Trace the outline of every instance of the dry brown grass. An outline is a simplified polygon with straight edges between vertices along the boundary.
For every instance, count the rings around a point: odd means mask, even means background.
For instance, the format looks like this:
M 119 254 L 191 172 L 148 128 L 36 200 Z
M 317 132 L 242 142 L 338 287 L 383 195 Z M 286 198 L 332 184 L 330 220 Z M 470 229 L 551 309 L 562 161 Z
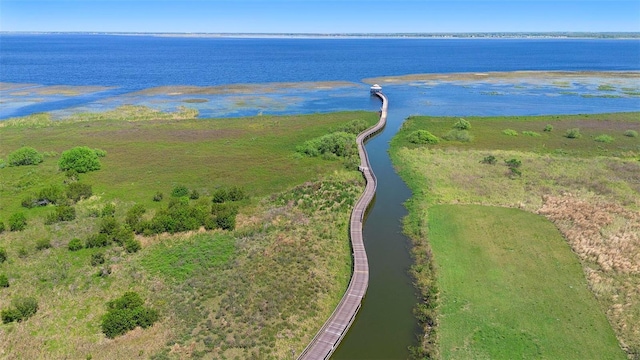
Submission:
M 640 355 L 640 212 L 629 210 L 617 204 L 604 201 L 586 201 L 570 194 L 560 196 L 548 196 L 538 212 L 553 221 L 563 233 L 572 249 L 582 260 L 584 271 L 591 289 L 605 309 L 610 322 L 618 336 L 621 345 L 633 359 Z

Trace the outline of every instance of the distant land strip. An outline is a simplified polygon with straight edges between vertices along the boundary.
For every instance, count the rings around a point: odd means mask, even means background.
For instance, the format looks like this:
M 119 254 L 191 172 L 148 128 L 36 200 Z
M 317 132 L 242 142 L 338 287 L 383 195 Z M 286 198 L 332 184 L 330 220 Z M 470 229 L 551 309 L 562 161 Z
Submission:
M 593 39 L 640 39 L 640 32 L 490 32 L 432 33 L 317 33 L 202 33 L 198 32 L 190 33 L 175 33 L 169 32 L 165 33 L 143 32 L 18 32 L 0 31 L 0 35 L 21 34 L 65 34 L 88 35 L 107 35 L 140 36 L 183 37 L 208 37 L 215 38 L 219 37 L 242 38 L 403 38 L 462 39 L 486 38 L 527 39 L 544 39 L 548 38 L 561 39 L 578 39 L 582 38 Z

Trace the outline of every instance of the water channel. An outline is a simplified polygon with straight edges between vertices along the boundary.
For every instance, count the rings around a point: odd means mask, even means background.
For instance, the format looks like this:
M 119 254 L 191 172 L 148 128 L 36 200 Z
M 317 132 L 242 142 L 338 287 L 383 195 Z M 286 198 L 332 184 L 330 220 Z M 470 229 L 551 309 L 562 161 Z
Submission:
M 366 147 L 373 170 L 378 180 L 378 184 L 375 201 L 364 224 L 363 235 L 369 261 L 370 276 L 367 294 L 354 323 L 334 354 L 331 359 L 406 359 L 409 355 L 408 346 L 416 344 L 417 323 L 412 314 L 412 309 L 417 300 L 416 293 L 408 273 L 411 264 L 410 251 L 410 240 L 402 234 L 402 219 L 407 213 L 403 204 L 412 194 L 394 169 L 388 154 L 389 143 L 411 111 L 394 98 L 393 91 L 385 91 L 390 103 L 386 129 L 367 143 Z M 380 106 L 380 100 L 372 97 L 372 106 Z

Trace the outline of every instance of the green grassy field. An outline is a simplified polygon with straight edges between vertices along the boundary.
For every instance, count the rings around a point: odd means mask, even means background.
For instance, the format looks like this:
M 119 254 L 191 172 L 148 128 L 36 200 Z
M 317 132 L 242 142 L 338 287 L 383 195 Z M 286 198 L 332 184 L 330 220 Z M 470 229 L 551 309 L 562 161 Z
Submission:
M 549 359 L 621 359 L 625 358 L 605 317 L 588 288 L 580 264 L 554 225 L 543 217 L 515 209 L 468 205 L 438 205 L 429 210 L 429 240 L 438 268 L 438 282 L 442 304 L 440 312 L 440 355 L 447 359 L 510 359 L 514 358 Z
M 0 247 L 6 249 L 8 260 L 0 264 L 0 274 L 6 275 L 11 286 L 0 289 L 0 309 L 5 309 L 17 296 L 31 296 L 38 300 L 39 311 L 25 322 L 0 324 L 0 357 L 11 359 L 36 358 L 146 358 L 163 359 L 186 358 L 287 358 L 302 351 L 339 301 L 351 275 L 351 255 L 347 229 L 350 211 L 364 184 L 360 173 L 339 160 L 307 157 L 296 153 L 296 146 L 359 118 L 371 125 L 378 121 L 376 113 L 354 112 L 302 116 L 260 117 L 228 119 L 194 119 L 191 113 L 161 114 L 142 108 L 125 108 L 110 114 L 82 114 L 56 123 L 41 115 L 10 121 L 0 128 L 0 159 L 25 144 L 45 153 L 44 162 L 36 166 L 0 167 L 0 220 L 6 224 L 10 215 L 21 210 L 28 217 L 26 230 L 0 232 Z M 211 204 L 211 194 L 220 186 L 240 185 L 250 197 L 240 202 L 235 231 L 201 229 L 184 233 L 136 236 L 143 248 L 132 255 L 119 245 L 70 252 L 67 247 L 74 236 L 83 240 L 98 231 L 101 219 L 97 214 L 108 204 L 115 204 L 115 218 L 122 223 L 126 213 L 134 204 L 142 204 L 148 209 L 142 218 L 149 219 L 169 202 L 173 186 L 180 184 L 200 192 L 200 200 L 185 200 L 192 204 Z M 80 182 L 93 185 L 93 196 L 75 204 L 76 220 L 45 225 L 44 217 L 54 209 L 52 205 L 27 209 L 20 206 L 22 198 L 52 184 L 63 186 L 66 176 L 56 168 L 61 151 L 82 145 L 107 151 L 99 171 L 79 175 Z M 128 291 L 138 291 L 149 305 L 160 312 L 160 321 L 147 329 L 137 329 L 114 339 L 107 339 L 100 330 L 101 317 L 106 313 L 106 303 Z M 98 267 L 90 265 L 90 259 L 101 251 L 106 262 Z M 161 202 L 151 200 L 157 191 L 165 193 Z M 48 248 L 37 248 L 42 240 L 52 245 Z
M 442 138 L 460 118 L 424 117 L 410 117 L 392 141 L 390 153 L 394 164 L 414 194 L 407 204 L 409 214 L 405 221 L 405 230 L 413 240 L 415 264 L 411 271 L 424 302 L 416 311 L 426 333 L 430 334 L 415 351 L 418 355 L 439 352 L 438 341 L 446 341 L 437 335 L 440 306 L 437 283 L 438 275 L 430 246 L 428 219 L 432 206 L 447 204 L 470 204 L 516 208 L 543 215 L 557 227 L 579 259 L 589 287 L 606 316 L 621 346 L 632 359 L 640 354 L 640 267 L 640 196 L 640 138 L 622 135 L 627 130 L 639 130 L 640 114 L 636 113 L 561 116 L 466 118 L 471 124 L 471 142 L 450 141 L 442 139 L 439 143 L 419 145 L 409 142 L 410 134 L 422 128 Z M 564 137 L 566 129 L 579 128 L 583 137 L 575 139 Z M 615 140 L 609 143 L 594 141 L 595 137 L 603 134 L 611 135 Z M 506 163 L 512 160 L 521 164 L 514 173 Z M 517 136 L 504 135 L 504 129 L 513 129 Z M 536 131 L 540 136 L 528 136 L 522 131 Z M 550 133 L 543 130 L 548 123 L 554 128 Z M 440 305 L 444 308 L 450 305 L 444 302 Z

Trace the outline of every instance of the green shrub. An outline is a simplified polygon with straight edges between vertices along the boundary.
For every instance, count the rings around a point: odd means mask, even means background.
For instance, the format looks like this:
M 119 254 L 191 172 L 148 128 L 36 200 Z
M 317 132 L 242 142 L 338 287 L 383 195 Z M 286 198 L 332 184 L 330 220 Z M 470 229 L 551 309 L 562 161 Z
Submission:
M 86 199 L 92 196 L 92 186 L 88 184 L 76 183 L 72 183 L 67 186 L 66 193 L 67 198 L 76 202 L 77 202 L 83 199 Z
M 101 213 L 101 217 L 112 217 L 115 215 L 116 209 L 115 204 L 111 203 L 107 203 L 102 209 Z
M 9 218 L 9 227 L 10 231 L 21 231 L 25 229 L 27 225 L 26 217 L 24 213 L 20 212 L 12 214 Z
M 36 250 L 42 250 L 47 249 L 52 247 L 50 241 L 51 240 L 44 238 L 46 239 L 38 239 L 36 242 Z
M 144 328 L 148 328 L 158 320 L 159 316 L 157 311 L 143 306 L 144 302 L 140 296 L 134 292 L 127 292 L 122 297 L 109 302 L 107 304 L 108 311 L 103 318 L 101 326 L 103 333 L 109 338 L 113 338 L 135 328 L 137 326 Z
M 91 266 L 97 266 L 105 263 L 105 259 L 104 254 L 103 252 L 98 252 L 91 255 L 90 262 Z
M 424 130 L 416 130 L 408 135 L 407 138 L 408 141 L 415 144 L 435 144 L 439 143 L 440 139 L 428 131 Z
M 10 166 L 36 165 L 43 161 L 43 155 L 37 152 L 34 148 L 25 146 L 13 152 L 8 155 L 7 160 Z
M 305 142 L 305 143 L 297 148 L 297 152 L 314 157 L 326 154 L 332 154 L 338 157 L 346 157 L 351 155 L 357 153 L 357 146 L 355 142 L 356 136 L 345 132 L 335 132 Z
M 158 191 L 154 194 L 153 199 L 154 202 L 158 202 L 162 200 L 163 198 L 163 193 Z
M 99 226 L 99 233 L 106 234 L 110 236 L 111 237 L 113 237 L 119 229 L 120 225 L 118 221 L 113 217 L 105 217 L 101 219 Z
M 38 206 L 45 206 L 51 204 L 60 204 L 65 203 L 66 197 L 62 188 L 63 187 L 53 184 L 49 186 L 42 189 L 36 194 L 28 195 L 22 199 L 21 205 L 26 208 L 32 208 Z
M 5 226 L 4 222 L 0 221 L 0 234 L 4 232 L 5 230 Z
M 99 170 L 101 166 L 98 156 L 94 150 L 84 146 L 79 146 L 63 152 L 58 163 L 59 167 L 62 171 L 70 170 L 74 170 L 79 173 L 86 173 L 92 171 Z
M 7 259 L 7 253 L 5 249 L 1 247 L 0 248 L 0 264 L 5 262 Z
M 125 217 L 125 223 L 128 224 L 133 230 L 137 226 L 141 219 L 142 215 L 146 212 L 146 208 L 141 204 L 136 204 L 128 210 Z
M 547 124 L 544 129 L 543 131 L 546 132 L 551 132 L 553 130 L 553 126 L 551 124 Z
M 505 135 L 512 136 L 517 136 L 519 135 L 517 131 L 512 129 L 506 129 L 501 132 Z
M 66 205 L 60 205 L 56 207 L 54 212 L 49 214 L 45 220 L 45 224 L 49 225 L 55 223 L 63 221 L 70 221 L 76 219 L 76 211 L 74 207 Z
M 213 224 L 215 228 L 219 228 L 225 230 L 234 230 L 236 223 L 236 217 L 238 212 L 238 208 L 234 205 L 225 203 L 226 204 L 212 204 L 212 215 L 213 223 L 206 224 L 204 225 L 210 228 Z
M 468 142 L 472 141 L 473 138 L 467 130 L 450 130 L 444 137 L 446 140 L 451 141 Z
M 6 288 L 10 286 L 7 276 L 4 274 L 0 274 L 0 288 Z
M 497 159 L 496 157 L 492 155 L 487 155 L 489 156 L 484 157 L 482 161 L 481 159 L 481 163 L 486 164 L 494 165 L 497 163 Z
M 189 197 L 190 199 L 195 200 L 199 199 L 200 195 L 197 190 L 196 191 L 195 189 L 190 192 Z
M 96 149 L 98 148 L 94 149 L 93 149 L 95 153 L 98 157 L 105 157 L 107 153 L 105 153 L 107 152 L 101 149 Z
M 519 168 L 522 164 L 521 160 L 515 159 L 516 158 L 511 158 L 513 159 L 505 160 L 505 164 L 510 168 Z
M 101 233 L 97 233 L 99 234 L 95 234 L 88 236 L 85 242 L 85 247 L 88 248 L 105 247 L 109 245 L 110 241 L 110 240 L 107 234 Z
M 141 245 L 140 241 L 132 237 L 133 238 L 127 239 L 124 243 L 124 247 L 126 251 L 130 253 L 134 253 L 140 250 L 141 249 Z
M 177 185 L 172 189 L 171 196 L 174 197 L 181 197 L 188 196 L 189 194 L 189 190 L 186 186 L 182 185 Z
M 247 197 L 244 191 L 240 187 L 235 186 L 228 188 L 220 188 L 214 191 L 212 198 L 212 203 L 223 203 L 229 201 L 239 201 L 244 199 Z
M 37 300 L 31 297 L 18 297 L 13 300 L 10 308 L 2 310 L 1 315 L 3 323 L 9 323 L 15 321 L 19 322 L 28 319 L 36 313 L 38 309 L 38 305 Z
M 181 198 L 177 199 L 172 199 L 167 208 L 159 210 L 150 221 L 142 222 L 135 228 L 137 233 L 152 234 L 157 234 L 165 232 L 172 233 L 195 230 L 204 225 L 208 216 L 209 208 L 200 206 L 191 206 L 188 202 L 188 198 Z M 180 201 L 179 199 L 186 199 L 186 203 Z
M 463 130 L 469 130 L 471 129 L 471 125 L 470 122 L 462 118 L 460 118 L 453 126 L 454 129 Z
M 539 137 L 542 135 L 534 131 L 522 131 L 522 134 L 528 136 L 535 137 Z
M 564 136 L 571 139 L 577 139 L 582 137 L 582 134 L 581 136 L 580 132 L 579 128 L 571 128 L 573 129 L 569 129 L 566 131 Z
M 623 134 L 624 136 L 631 137 L 638 137 L 638 132 L 634 130 L 626 130 Z
M 602 134 L 598 136 L 593 139 L 597 142 L 607 143 L 610 143 L 614 141 L 614 138 L 611 136 L 604 134 Z
M 367 129 L 369 127 L 365 120 L 359 119 L 355 119 L 357 120 L 353 120 L 346 124 L 337 128 L 331 132 L 343 132 L 352 134 L 356 135 Z
M 84 247 L 81 240 L 78 238 L 74 238 L 69 242 L 68 247 L 68 249 L 71 251 L 76 251 L 80 250 Z

